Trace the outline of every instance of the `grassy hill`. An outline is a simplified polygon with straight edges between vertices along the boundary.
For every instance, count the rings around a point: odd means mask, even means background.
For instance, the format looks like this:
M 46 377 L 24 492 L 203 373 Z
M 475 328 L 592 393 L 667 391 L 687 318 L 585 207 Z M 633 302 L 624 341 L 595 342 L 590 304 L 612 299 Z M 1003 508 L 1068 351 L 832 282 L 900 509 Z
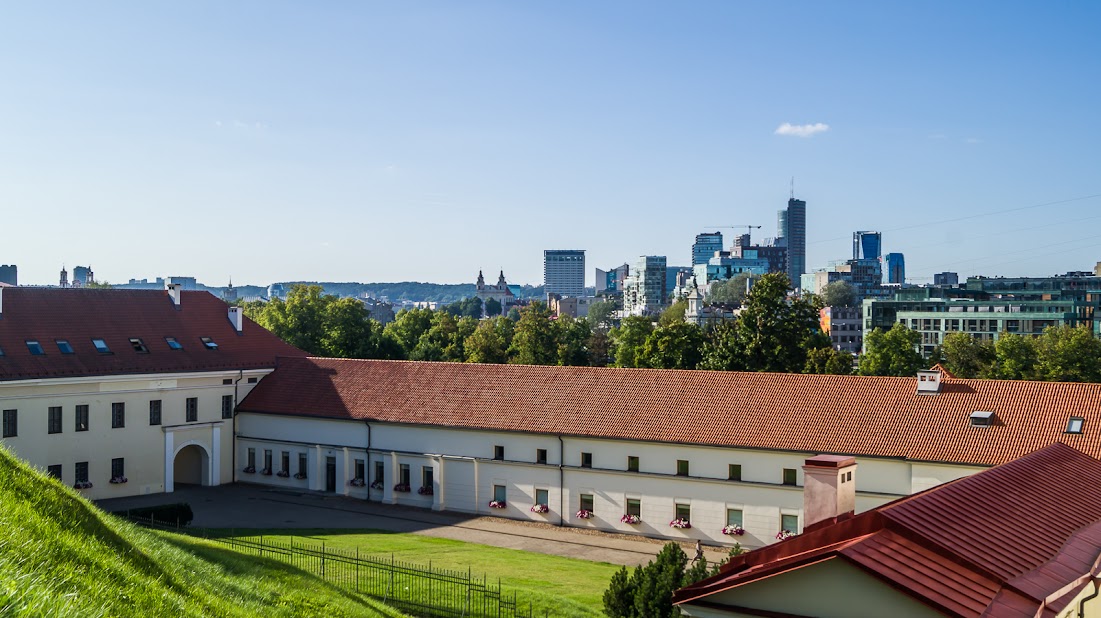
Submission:
M 197 539 L 142 529 L 104 514 L 67 487 L 19 462 L 0 446 L 0 616 L 120 617 L 171 616 L 401 616 L 395 610 L 343 591 L 305 573 L 281 563 L 245 556 Z

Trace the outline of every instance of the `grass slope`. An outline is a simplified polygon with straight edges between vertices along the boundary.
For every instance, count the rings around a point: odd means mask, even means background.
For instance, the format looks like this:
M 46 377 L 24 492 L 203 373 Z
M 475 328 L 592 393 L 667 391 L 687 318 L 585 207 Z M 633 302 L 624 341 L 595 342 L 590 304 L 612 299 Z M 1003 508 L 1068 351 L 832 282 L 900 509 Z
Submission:
M 401 616 L 397 611 L 348 593 L 281 563 L 244 556 L 208 542 L 170 534 L 146 530 L 105 515 L 68 488 L 16 460 L 0 446 L 0 616 L 124 617 L 167 616 Z
M 553 615 L 568 617 L 597 615 L 603 612 L 602 595 L 618 565 L 489 546 L 421 535 L 374 530 L 249 530 L 247 534 L 263 534 L 265 540 L 289 541 L 293 537 L 296 542 L 314 544 L 324 543 L 326 547 L 353 550 L 357 549 L 365 555 L 386 556 L 393 554 L 395 559 L 434 567 L 465 572 L 470 569 L 475 576 L 486 575 L 494 584 L 499 577 L 504 593 L 516 592 L 525 610 L 529 602 L 533 604 L 536 616 L 542 616 L 547 609 Z M 246 532 L 236 529 L 235 534 Z

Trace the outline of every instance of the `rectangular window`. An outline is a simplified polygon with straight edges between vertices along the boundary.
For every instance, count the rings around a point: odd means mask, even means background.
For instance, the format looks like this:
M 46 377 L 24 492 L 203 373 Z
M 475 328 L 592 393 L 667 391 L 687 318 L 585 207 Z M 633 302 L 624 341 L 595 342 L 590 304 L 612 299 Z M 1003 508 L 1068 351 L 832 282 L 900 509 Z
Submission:
M 53 465 L 49 465 L 47 468 L 47 473 L 49 476 L 59 480 L 61 480 L 62 476 L 62 465 L 58 464 Z
M 399 464 L 399 481 L 401 485 L 409 486 L 411 479 L 411 472 L 409 464 Z
M 432 488 L 434 484 L 434 471 L 433 467 L 429 466 L 422 466 L 422 487 Z
M 62 430 L 63 415 L 61 406 L 52 406 L 48 408 L 48 433 L 51 434 L 62 433 L 63 429 Z
M 196 396 L 191 398 L 187 398 L 185 402 L 185 416 L 186 422 L 193 422 L 197 421 L 198 414 L 197 409 L 197 400 Z
M 151 400 L 149 403 L 149 425 L 161 425 L 162 421 L 161 417 L 162 415 L 162 400 Z
M 76 405 L 75 422 L 75 431 L 80 432 L 89 430 L 89 405 Z
M 641 499 L 626 499 L 626 514 L 641 518 Z
M 307 454 L 303 453 L 298 453 L 298 470 L 297 475 L 303 478 L 307 477 L 306 476 L 307 462 Z
M 254 384 L 258 382 L 258 378 L 256 377 L 250 377 L 246 380 L 248 384 Z
M 113 458 L 111 464 L 111 473 L 112 479 L 120 478 L 125 476 L 124 467 L 124 458 Z
M 547 449 L 537 449 L 537 458 L 536 463 L 541 464 L 547 464 Z
M 140 338 L 130 338 L 129 342 L 135 351 L 135 352 L 144 354 L 149 352 L 148 348 Z
M 290 453 L 286 451 L 281 451 L 281 471 L 285 474 L 283 475 L 289 476 L 290 470 Z
M 232 385 L 233 381 L 233 380 L 229 378 L 225 378 L 222 382 L 223 385 Z
M 374 481 L 379 483 L 383 483 L 384 477 L 384 462 L 380 461 L 376 461 L 374 468 Z
M 58 339 L 60 340 L 54 340 L 59 350 L 63 354 L 74 354 L 74 351 L 70 343 L 66 340 Z
M 592 468 L 592 453 L 586 452 L 581 452 L 581 467 L 588 468 Z
M 205 348 L 209 350 L 218 350 L 218 344 L 208 337 L 200 337 L 201 340 Z
M 549 505 L 549 491 L 545 489 L 535 489 L 535 504 L 540 505 Z
M 676 474 L 679 476 L 689 476 L 689 460 L 677 460 Z
M 781 517 L 781 530 L 793 533 L 798 533 L 798 515 L 791 515 L 783 514 Z
M 170 350 L 179 350 L 183 349 L 182 343 L 181 345 L 176 338 L 172 337 L 165 337 L 165 340 Z
M 104 339 L 94 338 L 92 340 L 94 346 L 99 353 L 104 354 L 109 354 L 111 353 L 110 349 L 106 343 Z
M 265 449 L 263 453 L 264 461 L 264 468 L 270 472 L 272 470 L 273 460 L 273 451 L 270 449 Z
M 506 486 L 502 485 L 493 485 L 493 491 L 494 501 L 501 502 L 506 502 Z
M 675 506 L 675 510 L 676 518 L 681 519 L 687 521 L 691 521 L 691 510 L 689 504 L 685 504 L 677 503 Z
M 633 472 L 639 472 L 639 457 L 635 456 L 628 456 L 627 461 L 627 470 Z
M 793 486 L 797 484 L 797 473 L 796 469 L 783 468 L 783 485 L 791 485 Z
M 251 468 L 255 468 L 256 462 L 256 451 L 254 447 L 249 447 L 247 451 L 247 466 Z
M 45 355 L 43 348 L 37 340 L 26 340 L 26 344 L 30 353 L 33 355 Z
M 494 445 L 494 454 L 493 459 L 498 460 L 504 460 L 504 447 L 500 445 Z
M 222 398 L 222 405 L 221 410 L 223 419 L 229 419 L 233 417 L 233 395 L 224 395 Z
M 354 459 L 354 478 L 361 479 L 365 479 L 365 460 L 361 459 Z
M 595 511 L 594 510 L 594 496 L 591 494 L 580 494 L 579 505 L 579 509 L 591 512 Z
M 728 464 L 728 480 L 741 481 L 742 477 L 742 468 L 740 464 Z
M 740 509 L 727 509 L 726 523 L 729 525 L 743 526 L 743 511 Z
M 89 467 L 88 462 L 75 462 L 75 476 L 74 481 L 77 483 L 87 483 L 89 478 Z
M 112 428 L 123 428 L 125 425 L 125 404 L 121 402 L 112 403 Z
M 1071 417 L 1068 422 L 1066 433 L 1073 433 L 1078 434 L 1082 433 L 1082 429 L 1084 422 L 1084 417 Z
M 18 433 L 17 420 L 18 411 L 14 409 L 3 410 L 3 419 L 2 438 L 17 437 Z

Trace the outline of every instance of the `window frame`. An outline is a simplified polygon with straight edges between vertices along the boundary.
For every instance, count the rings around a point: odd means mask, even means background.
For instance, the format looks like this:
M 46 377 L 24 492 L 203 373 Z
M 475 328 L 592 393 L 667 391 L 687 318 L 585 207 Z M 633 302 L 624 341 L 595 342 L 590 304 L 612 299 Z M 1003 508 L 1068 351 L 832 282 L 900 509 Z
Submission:
M 742 481 L 742 464 L 728 464 L 728 480 L 733 481 Z
M 183 350 L 184 346 L 179 342 L 178 338 L 174 337 L 167 336 L 163 338 L 171 351 Z
M 227 395 L 222 396 L 221 418 L 224 420 L 233 418 L 233 395 Z
M 256 447 L 248 447 L 246 454 L 246 461 L 247 467 L 254 468 L 256 467 Z
M 691 503 L 675 503 L 675 519 L 681 519 L 688 522 L 691 522 Z
M 301 453 L 301 451 L 298 455 L 298 470 L 297 474 L 302 476 L 304 479 L 307 475 L 308 461 L 308 457 L 306 453 Z
M 94 347 L 99 354 L 108 355 L 113 353 L 103 338 L 91 338 Z
M 89 482 L 90 472 L 89 462 L 86 461 L 82 462 L 76 462 L 74 465 L 74 483 L 85 483 Z
M 1082 434 L 1084 427 L 1084 417 L 1078 416 L 1071 416 L 1068 420 L 1067 427 L 1065 433 L 1070 434 Z
M 146 346 L 141 338 L 133 337 L 128 339 L 129 342 L 132 348 L 136 353 L 143 354 L 147 354 L 150 352 L 148 346 Z
M 125 462 L 124 458 L 113 458 L 111 461 L 111 477 L 112 479 L 125 477 Z
M 113 402 L 111 405 L 111 425 L 112 429 L 125 428 L 125 402 Z
M 581 461 L 580 468 L 587 468 L 591 469 L 593 466 L 593 456 L 592 452 L 581 452 Z
M 744 527 L 744 510 L 739 508 L 728 508 L 726 510 L 726 525 L 736 525 L 740 527 Z
M 405 463 L 401 463 L 399 466 L 399 484 L 406 486 L 410 486 L 411 480 L 411 468 L 410 464 Z
M 632 472 L 639 472 L 640 466 L 640 458 L 637 456 L 630 456 L 630 454 L 627 458 L 627 471 Z
M 190 397 L 185 399 L 185 422 L 198 422 L 198 397 Z
M 87 404 L 78 404 L 75 409 L 74 422 L 74 432 L 82 432 L 89 431 L 90 427 L 90 406 Z
M 595 498 L 594 494 L 580 493 L 579 496 L 579 510 L 586 510 L 590 512 L 595 512 Z
M 791 533 L 796 534 L 799 532 L 799 516 L 796 514 L 788 514 L 782 513 L 780 521 L 780 529 Z M 794 525 L 790 528 L 785 525 L 785 521 L 790 521 L 794 519 Z
M 162 424 L 163 414 L 163 405 L 162 400 L 158 399 L 149 401 L 149 426 L 158 426 Z
M 641 519 L 641 498 L 633 499 L 635 498 L 629 498 L 625 500 L 625 514 L 629 515 L 633 515 Z
M 2 413 L 2 433 L 0 433 L 0 437 L 7 438 L 18 437 L 18 409 L 5 409 Z
M 494 484 L 493 487 L 493 497 L 494 501 L 507 503 L 507 486 Z
M 213 351 L 217 351 L 219 348 L 218 344 L 210 337 L 200 337 L 200 340 L 205 349 Z
M 69 341 L 65 339 L 56 339 L 55 344 L 58 348 L 59 352 L 63 355 L 71 355 L 76 353 L 73 347 Z
M 48 434 L 58 434 L 63 433 L 63 410 L 62 406 L 49 406 L 48 409 L 47 430 Z
M 421 487 L 434 488 L 434 467 L 430 465 L 423 465 L 422 470 Z
M 52 464 L 47 466 L 47 470 L 46 471 L 47 475 L 58 480 L 62 480 L 63 470 L 62 464 Z
M 676 462 L 676 476 L 689 477 L 690 475 L 690 460 L 681 460 L 677 459 Z
M 547 464 L 547 449 L 537 449 L 536 458 L 536 463 L 539 464 L 543 464 L 543 465 Z
M 366 469 L 366 463 L 364 459 L 359 458 L 355 458 L 353 462 L 353 478 L 358 479 L 365 479 Z
M 290 472 L 290 452 L 285 450 L 281 452 L 281 471 L 289 476 Z
M 376 461 L 374 468 L 374 477 L 373 482 L 383 483 L 385 478 L 385 463 L 382 461 Z
M 494 445 L 493 460 L 502 461 L 504 460 L 504 456 L 505 450 L 503 445 Z
M 44 348 L 38 340 L 24 340 L 29 352 L 33 356 L 37 356 L 46 355 Z
M 798 486 L 798 474 L 796 469 L 792 468 L 782 468 L 782 485 L 789 486 Z

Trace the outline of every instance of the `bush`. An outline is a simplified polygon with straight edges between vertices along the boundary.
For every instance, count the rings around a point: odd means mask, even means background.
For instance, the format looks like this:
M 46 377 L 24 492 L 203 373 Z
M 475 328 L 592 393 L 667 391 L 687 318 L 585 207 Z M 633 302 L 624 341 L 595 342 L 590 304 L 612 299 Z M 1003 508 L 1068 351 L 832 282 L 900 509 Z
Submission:
M 193 519 L 193 513 L 189 503 L 177 503 L 164 505 L 131 509 L 115 512 L 116 514 L 147 521 L 151 519 L 155 522 L 168 525 L 177 524 L 182 527 L 190 524 Z

